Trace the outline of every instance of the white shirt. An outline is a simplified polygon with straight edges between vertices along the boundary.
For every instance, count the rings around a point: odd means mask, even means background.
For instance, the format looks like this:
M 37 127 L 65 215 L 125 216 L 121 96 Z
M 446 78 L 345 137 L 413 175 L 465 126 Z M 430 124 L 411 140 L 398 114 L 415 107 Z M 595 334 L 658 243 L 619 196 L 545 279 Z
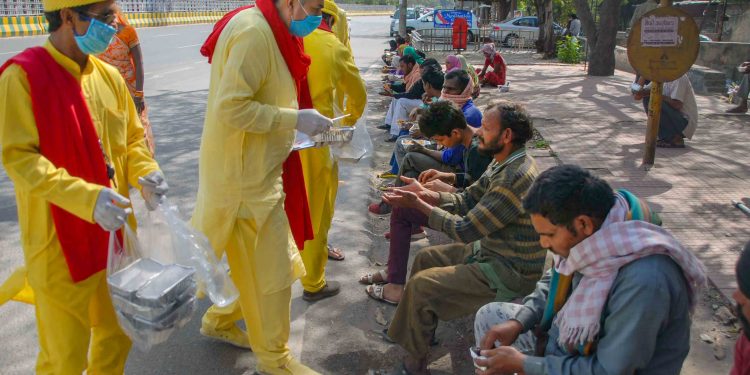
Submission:
M 663 95 L 684 103 L 680 111 L 688 118 L 688 124 L 683 133 L 686 138 L 691 139 L 697 127 L 698 119 L 698 111 L 694 91 L 687 75 L 687 73 L 676 80 L 669 82 L 663 83 Z
M 576 37 L 580 35 L 581 29 L 581 21 L 578 19 L 574 19 L 570 21 L 569 34 Z

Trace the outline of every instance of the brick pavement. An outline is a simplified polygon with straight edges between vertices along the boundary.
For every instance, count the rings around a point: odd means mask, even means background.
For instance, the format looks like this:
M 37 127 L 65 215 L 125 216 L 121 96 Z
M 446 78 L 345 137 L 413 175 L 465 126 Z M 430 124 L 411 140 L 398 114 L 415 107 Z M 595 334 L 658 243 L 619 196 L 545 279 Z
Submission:
M 750 238 L 750 219 L 731 205 L 731 201 L 750 197 L 750 156 L 747 152 L 750 141 L 750 115 L 736 116 L 722 114 L 730 106 L 717 96 L 697 96 L 700 117 L 697 131 L 685 149 L 657 149 L 655 168 L 647 171 L 640 167 L 645 134 L 646 116 L 640 102 L 633 101 L 628 92 L 634 75 L 618 71 L 614 77 L 587 77 L 581 66 L 554 65 L 510 65 L 508 79 L 512 81 L 510 93 L 502 93 L 492 90 L 477 102 L 482 105 L 500 97 L 525 103 L 535 120 L 535 126 L 550 144 L 553 153 L 563 162 L 581 165 L 606 179 L 616 188 L 625 188 L 644 198 L 660 212 L 666 226 L 705 263 L 712 283 L 729 299 L 735 287 L 734 266 L 740 250 Z

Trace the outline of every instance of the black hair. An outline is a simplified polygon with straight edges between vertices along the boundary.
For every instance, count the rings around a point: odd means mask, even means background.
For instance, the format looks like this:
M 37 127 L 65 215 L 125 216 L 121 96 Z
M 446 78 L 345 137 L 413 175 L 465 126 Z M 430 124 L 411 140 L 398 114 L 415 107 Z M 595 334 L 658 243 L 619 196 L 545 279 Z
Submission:
M 419 126 L 420 132 L 428 138 L 437 135 L 446 136 L 450 135 L 451 131 L 455 129 L 467 129 L 467 124 L 463 112 L 455 107 L 450 101 L 439 101 L 430 105 L 425 112 L 419 119 Z
M 539 175 L 529 189 L 523 202 L 524 210 L 530 214 L 538 214 L 550 221 L 554 225 L 566 227 L 575 234 L 573 223 L 574 219 L 581 215 L 587 215 L 594 219 L 597 227 L 604 221 L 615 203 L 614 191 L 607 182 L 576 165 L 561 165 L 550 168 Z
M 406 43 L 406 41 L 403 37 L 399 36 L 398 35 L 395 39 L 395 41 L 399 46 L 405 43 Z
M 576 14 L 575 13 L 571 13 L 570 16 L 571 18 L 576 19 L 578 18 Z
M 397 49 L 398 45 L 396 41 L 395 40 L 391 40 L 389 41 L 390 51 L 395 51 Z
M 45 12 L 44 15 L 47 20 L 48 24 L 48 32 L 54 32 L 58 30 L 62 26 L 63 22 L 61 15 L 61 9 L 49 12 Z M 93 4 L 82 5 L 82 6 L 68 8 L 77 13 L 86 13 L 90 8 Z
M 410 55 L 405 55 L 400 58 L 399 62 L 403 62 L 405 64 L 416 64 L 416 61 L 414 57 Z
M 464 70 L 459 69 L 448 73 L 445 77 L 445 80 L 458 79 L 459 87 L 458 86 L 459 91 L 463 92 L 465 90 L 471 79 L 468 73 Z
M 418 56 L 419 55 L 422 59 L 426 58 L 426 56 L 425 52 L 424 52 L 420 50 L 416 50 L 415 48 L 415 50 Z
M 442 72 L 435 70 L 429 69 L 421 74 L 421 78 L 424 82 L 428 83 L 434 89 L 438 90 L 442 90 L 443 85 L 444 81 L 444 76 Z
M 420 66 L 423 69 L 430 69 L 438 71 L 442 71 L 442 67 L 441 65 L 436 59 L 432 58 L 426 58 Z
M 511 129 L 513 134 L 512 143 L 518 147 L 522 147 L 533 137 L 533 122 L 528 113 L 522 105 L 507 101 L 499 101 L 490 105 L 486 108 L 485 113 L 497 109 L 500 113 L 500 124 L 502 130 Z

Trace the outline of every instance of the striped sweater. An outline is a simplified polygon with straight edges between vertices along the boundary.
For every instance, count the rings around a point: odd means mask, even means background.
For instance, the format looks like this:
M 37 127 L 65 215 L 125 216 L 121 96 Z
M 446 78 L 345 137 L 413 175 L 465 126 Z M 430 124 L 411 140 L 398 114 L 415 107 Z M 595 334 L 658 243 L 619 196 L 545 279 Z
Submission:
M 516 151 L 501 163 L 493 161 L 482 176 L 473 184 L 460 193 L 440 193 L 440 202 L 431 212 L 429 219 L 429 227 L 445 233 L 453 239 L 467 244 L 479 240 L 478 253 L 474 256 L 479 263 L 501 263 L 517 272 L 523 279 L 536 281 L 541 277 L 547 251 L 542 249 L 539 243 L 539 237 L 531 223 L 530 216 L 522 209 L 522 198 L 539 173 L 534 159 L 522 148 Z M 504 267 L 497 270 L 508 269 Z

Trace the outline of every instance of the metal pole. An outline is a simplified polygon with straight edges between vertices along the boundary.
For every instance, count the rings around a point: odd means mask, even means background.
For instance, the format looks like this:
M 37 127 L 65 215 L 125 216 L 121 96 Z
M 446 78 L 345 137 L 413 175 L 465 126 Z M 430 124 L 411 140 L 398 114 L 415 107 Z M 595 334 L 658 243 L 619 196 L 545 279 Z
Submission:
M 647 129 L 645 141 L 645 146 L 643 160 L 643 165 L 647 168 L 654 165 L 656 144 L 659 128 L 659 124 L 661 112 L 662 100 L 662 88 L 663 84 L 658 82 L 652 82 L 652 85 L 649 104 L 648 119 Z
M 663 83 L 652 81 L 652 86 L 650 95 L 648 115 L 648 121 L 642 165 L 647 169 L 648 169 L 654 165 L 656 144 L 659 130 L 659 126 L 662 104 L 662 93 Z M 671 0 L 661 0 L 660 7 L 667 7 L 671 5 Z

